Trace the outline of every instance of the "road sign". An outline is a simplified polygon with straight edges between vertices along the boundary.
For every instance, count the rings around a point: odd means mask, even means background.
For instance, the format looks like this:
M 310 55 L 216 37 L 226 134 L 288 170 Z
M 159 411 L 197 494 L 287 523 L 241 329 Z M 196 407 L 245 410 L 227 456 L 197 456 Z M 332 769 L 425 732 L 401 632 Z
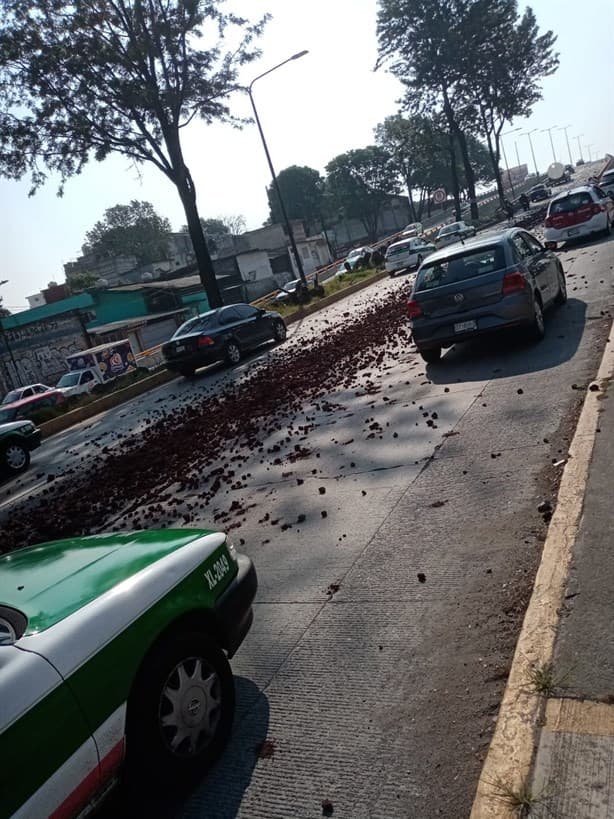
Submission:
M 442 204 L 446 199 L 446 192 L 444 188 L 439 188 L 434 191 L 433 196 L 433 200 L 435 204 Z

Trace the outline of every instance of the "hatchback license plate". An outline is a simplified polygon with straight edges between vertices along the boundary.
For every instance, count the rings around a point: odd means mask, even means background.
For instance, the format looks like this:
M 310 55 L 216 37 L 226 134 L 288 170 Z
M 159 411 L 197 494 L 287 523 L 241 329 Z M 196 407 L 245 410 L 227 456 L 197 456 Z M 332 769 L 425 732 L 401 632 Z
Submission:
M 568 231 L 568 236 L 573 236 L 578 235 L 580 231 L 579 228 L 574 228 L 569 230 Z
M 454 330 L 456 333 L 468 331 L 477 329 L 477 323 L 474 319 L 470 321 L 460 322 L 454 324 Z

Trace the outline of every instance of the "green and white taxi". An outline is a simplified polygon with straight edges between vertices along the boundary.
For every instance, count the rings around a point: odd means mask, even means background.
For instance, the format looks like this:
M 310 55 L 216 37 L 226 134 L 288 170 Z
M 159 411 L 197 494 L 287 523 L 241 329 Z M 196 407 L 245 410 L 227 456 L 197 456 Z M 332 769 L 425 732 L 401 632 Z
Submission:
M 119 779 L 120 770 L 131 779 L 163 777 L 166 781 L 203 772 L 221 752 L 230 732 L 234 709 L 234 685 L 229 661 L 250 628 L 257 578 L 251 559 L 237 554 L 225 534 L 203 530 L 181 529 L 95 535 L 32 546 L 0 557 L 0 817 L 76 817 L 100 800 Z

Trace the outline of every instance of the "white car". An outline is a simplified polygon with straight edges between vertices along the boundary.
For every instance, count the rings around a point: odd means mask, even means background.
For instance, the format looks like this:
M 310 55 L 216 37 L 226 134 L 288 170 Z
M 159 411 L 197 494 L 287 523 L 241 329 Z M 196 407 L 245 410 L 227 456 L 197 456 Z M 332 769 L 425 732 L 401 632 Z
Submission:
M 403 230 L 402 235 L 403 238 L 409 238 L 421 236 L 423 232 L 423 228 L 422 223 L 417 222 L 408 224 Z
M 385 260 L 385 268 L 392 278 L 397 271 L 412 267 L 419 267 L 425 257 L 436 250 L 434 245 L 421 238 L 411 238 L 409 239 L 403 239 L 390 245 L 386 251 Z
M 551 250 L 556 249 L 557 243 L 579 238 L 596 233 L 609 233 L 614 222 L 614 200 L 598 186 L 587 185 L 571 189 L 555 197 L 550 203 L 544 225 L 544 239 L 546 247 Z
M 291 300 L 295 293 L 298 286 L 300 285 L 301 281 L 300 279 L 296 279 L 285 283 L 280 291 L 276 294 L 275 299 L 276 302 L 281 303 Z
M 435 241 L 438 249 L 440 249 L 455 242 L 460 241 L 475 236 L 477 231 L 475 227 L 471 225 L 467 225 L 464 221 L 457 221 L 444 226 L 440 229 Z
M 335 276 L 342 276 L 354 270 L 363 259 L 371 256 L 374 252 L 374 248 L 367 246 L 362 246 L 352 250 L 336 271 Z M 351 269 L 349 271 L 347 266 Z
M 50 391 L 53 388 L 43 384 L 33 384 L 17 388 L 6 394 L 1 403 L 3 405 L 10 404 L 35 395 Z
M 604 172 L 599 183 L 599 187 L 607 194 L 614 193 L 614 169 L 611 169 Z
M 102 383 L 98 373 L 93 367 L 88 369 L 71 371 L 63 375 L 56 385 L 56 389 L 61 391 L 65 397 L 73 397 L 78 395 L 91 393 L 98 384 Z

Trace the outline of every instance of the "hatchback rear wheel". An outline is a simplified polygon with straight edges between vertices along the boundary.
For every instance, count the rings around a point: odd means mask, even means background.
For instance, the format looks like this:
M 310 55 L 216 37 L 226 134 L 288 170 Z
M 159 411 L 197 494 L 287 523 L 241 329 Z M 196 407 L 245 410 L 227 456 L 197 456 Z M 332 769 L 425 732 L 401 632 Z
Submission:
M 436 348 L 424 349 L 418 349 L 418 351 L 425 362 L 434 364 L 440 361 L 442 351 L 441 347 L 434 347 Z
M 545 328 L 543 310 L 539 297 L 535 294 L 534 297 L 534 314 L 533 319 L 530 325 L 529 332 L 530 338 L 535 341 L 539 341 L 543 339 L 545 334 Z

